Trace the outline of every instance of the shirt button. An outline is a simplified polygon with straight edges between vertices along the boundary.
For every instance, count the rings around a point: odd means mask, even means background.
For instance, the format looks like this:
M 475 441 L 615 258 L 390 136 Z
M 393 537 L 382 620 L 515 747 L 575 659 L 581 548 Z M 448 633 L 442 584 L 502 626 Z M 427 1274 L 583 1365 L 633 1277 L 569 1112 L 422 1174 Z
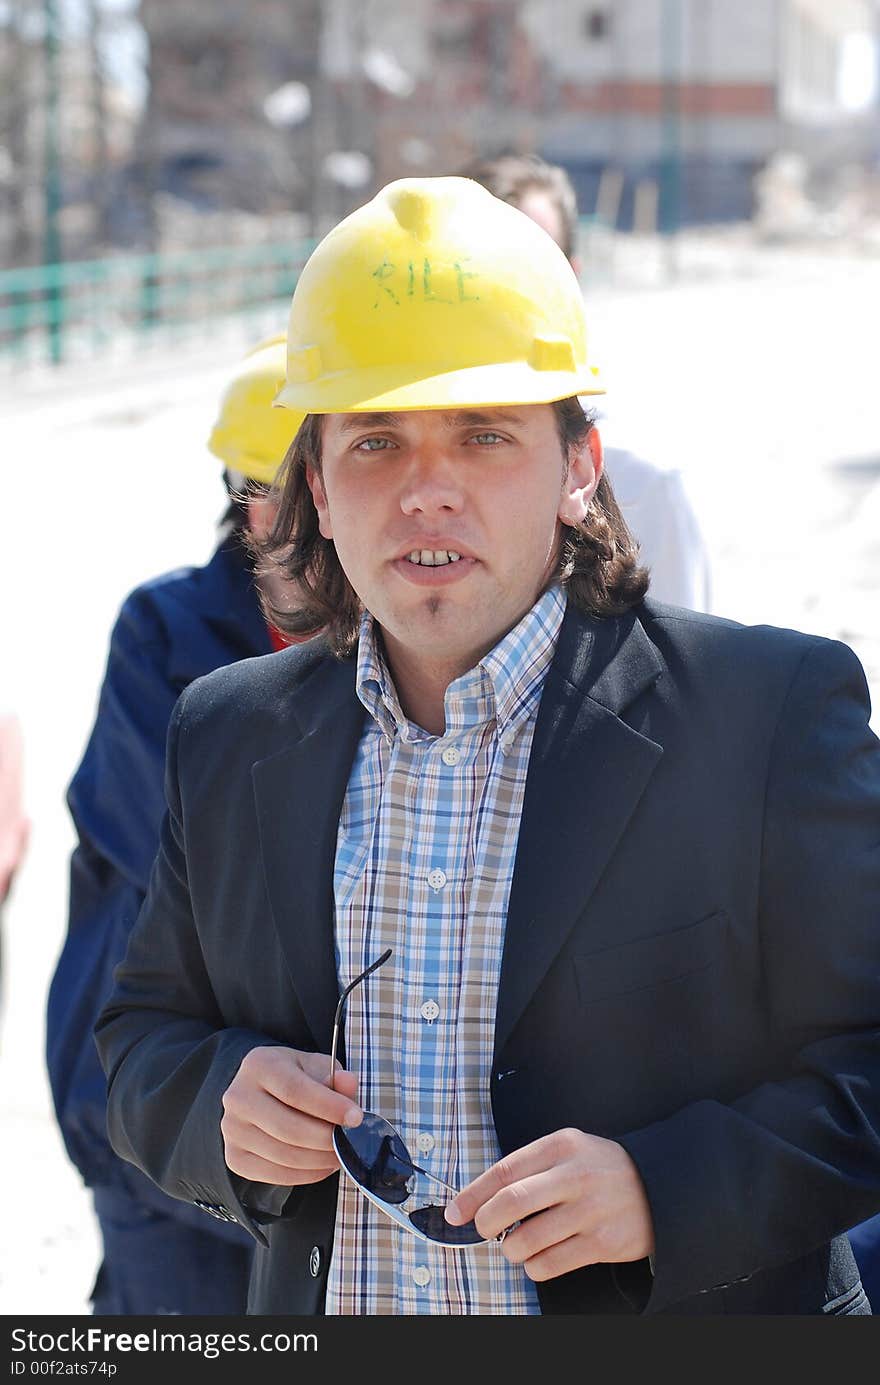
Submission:
M 448 746 L 442 751 L 441 756 L 442 762 L 448 766 L 454 766 L 458 764 L 461 758 L 461 753 L 455 746 Z
M 434 868 L 428 874 L 427 879 L 429 884 L 434 891 L 438 891 L 444 887 L 447 881 L 447 877 L 444 871 L 438 868 Z
M 431 1281 L 431 1274 L 427 1266 L 419 1265 L 414 1269 L 412 1277 L 415 1284 L 420 1287 L 426 1287 Z
M 435 1000 L 427 1000 L 420 1007 L 420 1013 L 423 1019 L 431 1024 L 436 1020 L 440 1013 L 440 1007 Z
M 435 1138 L 428 1132 L 422 1132 L 418 1135 L 416 1143 L 419 1152 L 423 1154 L 428 1154 L 432 1152 L 435 1146 Z

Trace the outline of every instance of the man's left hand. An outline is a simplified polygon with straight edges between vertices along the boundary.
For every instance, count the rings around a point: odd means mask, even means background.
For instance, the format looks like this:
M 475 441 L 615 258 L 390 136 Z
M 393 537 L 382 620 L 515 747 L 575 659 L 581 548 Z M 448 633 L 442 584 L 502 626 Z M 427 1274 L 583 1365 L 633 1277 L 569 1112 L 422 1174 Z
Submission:
M 634 1161 L 619 1143 L 570 1128 L 552 1133 L 502 1158 L 462 1190 L 446 1210 L 447 1220 L 456 1225 L 474 1219 L 478 1230 L 487 1240 L 499 1237 L 510 1227 L 501 1249 L 510 1263 L 521 1264 L 532 1281 L 541 1282 L 589 1264 L 631 1262 L 654 1254 L 653 1223 L 645 1189 Z

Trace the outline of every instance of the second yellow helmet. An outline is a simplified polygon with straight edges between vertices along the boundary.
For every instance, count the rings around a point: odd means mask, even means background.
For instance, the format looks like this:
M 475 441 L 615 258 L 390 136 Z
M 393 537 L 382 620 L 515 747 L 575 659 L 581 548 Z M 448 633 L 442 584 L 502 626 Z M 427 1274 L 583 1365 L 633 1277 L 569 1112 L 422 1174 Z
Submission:
M 272 408 L 273 402 L 285 379 L 286 359 L 286 335 L 278 334 L 259 343 L 238 363 L 221 397 L 218 413 L 208 440 L 208 449 L 223 461 L 228 468 L 260 483 L 271 484 L 304 416 L 303 412 Z

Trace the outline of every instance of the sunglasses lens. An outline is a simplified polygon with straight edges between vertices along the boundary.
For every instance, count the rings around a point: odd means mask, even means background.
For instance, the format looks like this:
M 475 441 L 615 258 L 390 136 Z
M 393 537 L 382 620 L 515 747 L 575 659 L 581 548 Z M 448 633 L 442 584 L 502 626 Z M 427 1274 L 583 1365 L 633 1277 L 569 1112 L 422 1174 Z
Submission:
M 457 1246 L 483 1243 L 484 1239 L 477 1230 L 473 1221 L 459 1226 L 454 1226 L 445 1221 L 443 1206 L 430 1205 L 416 1209 L 408 1214 L 410 1220 L 416 1228 L 431 1240 L 446 1245 Z
M 367 1112 L 361 1124 L 352 1128 L 335 1127 L 334 1136 L 335 1147 L 340 1161 L 355 1181 L 380 1200 L 393 1204 L 403 1203 L 411 1194 L 415 1172 L 405 1144 L 396 1130 L 383 1118 Z

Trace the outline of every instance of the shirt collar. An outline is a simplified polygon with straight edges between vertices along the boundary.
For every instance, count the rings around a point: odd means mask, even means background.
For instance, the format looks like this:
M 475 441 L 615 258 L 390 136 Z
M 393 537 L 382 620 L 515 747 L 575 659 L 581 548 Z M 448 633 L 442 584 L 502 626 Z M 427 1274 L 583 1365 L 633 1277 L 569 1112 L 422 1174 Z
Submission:
M 429 735 L 409 721 L 404 714 L 377 638 L 377 629 L 372 615 L 365 609 L 361 618 L 357 655 L 356 694 L 390 743 L 398 733 L 407 742 Z
M 557 584 L 545 591 L 521 620 L 474 667 L 448 686 L 445 697 L 446 735 L 461 732 L 494 719 L 501 748 L 506 753 L 519 730 L 534 710 L 554 653 L 566 605 L 565 593 Z M 405 742 L 434 738 L 405 717 L 383 655 L 373 617 L 366 610 L 362 617 L 358 643 L 356 689 L 359 698 L 389 742 L 399 735 Z

